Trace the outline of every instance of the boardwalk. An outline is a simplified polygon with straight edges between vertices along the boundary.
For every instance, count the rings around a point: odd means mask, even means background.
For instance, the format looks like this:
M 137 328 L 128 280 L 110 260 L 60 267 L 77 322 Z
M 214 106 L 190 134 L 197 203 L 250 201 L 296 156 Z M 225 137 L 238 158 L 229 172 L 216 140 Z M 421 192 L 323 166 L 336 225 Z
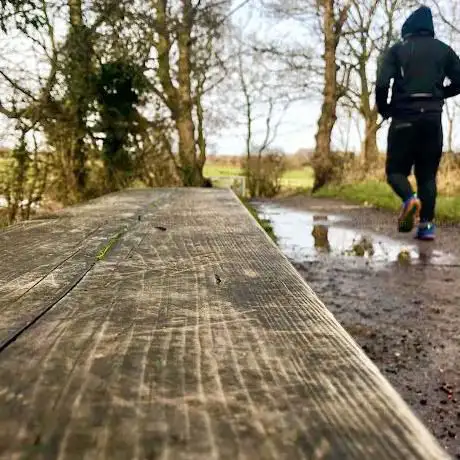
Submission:
M 0 233 L 0 458 L 67 459 L 232 459 L 395 460 L 448 458 L 405 404 L 229 191 L 172 189 L 155 191 L 131 191 L 109 196 L 63 212 L 53 218 L 18 225 Z

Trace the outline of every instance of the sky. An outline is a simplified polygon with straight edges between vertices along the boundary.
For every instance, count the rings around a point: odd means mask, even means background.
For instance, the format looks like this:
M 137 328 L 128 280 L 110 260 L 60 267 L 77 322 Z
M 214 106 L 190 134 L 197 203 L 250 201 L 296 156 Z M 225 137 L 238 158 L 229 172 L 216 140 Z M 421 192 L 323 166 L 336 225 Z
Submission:
M 277 112 L 273 114 L 274 119 L 282 118 L 275 138 L 273 142 L 273 147 L 278 147 L 287 153 L 293 153 L 302 148 L 314 149 L 316 128 L 321 108 L 321 98 L 319 94 L 305 94 L 305 100 L 290 105 L 286 112 Z M 293 21 L 277 21 L 266 16 L 262 17 L 260 11 L 254 10 L 250 2 L 245 7 L 238 11 L 232 18 L 233 23 L 244 29 L 244 34 L 257 33 L 257 36 L 270 40 L 282 40 L 286 42 L 308 42 L 305 38 L 305 28 Z M 238 126 L 223 130 L 216 136 L 211 136 L 210 141 L 213 153 L 234 154 L 242 154 L 245 150 L 245 144 L 246 126 Z M 254 123 L 254 144 L 262 143 L 265 133 L 265 111 L 260 109 L 261 116 Z M 238 0 L 234 1 L 238 5 Z
M 298 149 L 305 148 L 314 148 L 315 144 L 315 137 L 317 122 L 320 112 L 320 101 L 307 101 L 291 107 L 284 115 L 276 137 L 273 142 L 273 146 L 282 148 L 287 153 L 295 153 Z M 222 154 L 242 154 L 245 150 L 246 135 L 244 127 L 221 130 L 217 136 L 211 136 L 210 140 L 212 147 L 213 153 Z M 264 134 L 263 120 L 259 120 L 255 124 L 255 144 L 258 144 L 257 139 L 261 140 Z

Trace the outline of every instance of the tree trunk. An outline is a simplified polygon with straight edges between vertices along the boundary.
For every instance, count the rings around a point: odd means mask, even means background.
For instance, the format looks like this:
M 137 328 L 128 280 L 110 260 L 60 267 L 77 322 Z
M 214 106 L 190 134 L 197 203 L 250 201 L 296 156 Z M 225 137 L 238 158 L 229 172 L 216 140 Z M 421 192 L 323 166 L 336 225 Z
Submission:
M 72 27 L 79 27 L 83 26 L 82 2 L 81 0 L 68 0 L 69 14 L 70 23 Z
M 363 150 L 364 162 L 365 168 L 368 172 L 376 162 L 378 158 L 379 151 L 378 150 L 377 140 L 378 120 L 377 112 L 374 108 L 366 115 L 365 126 L 365 136 Z
M 86 29 L 83 23 L 82 0 L 68 0 L 70 29 L 69 30 L 68 50 L 69 66 L 69 92 L 71 103 L 71 116 L 72 122 L 69 155 L 70 166 L 72 173 L 72 188 L 75 194 L 75 197 L 69 197 L 69 202 L 80 200 L 85 191 L 87 174 L 86 167 L 86 154 L 84 140 L 86 132 L 86 123 L 88 82 L 90 75 L 90 51 L 88 47 L 88 38 Z
M 156 10 L 156 20 L 159 37 L 156 46 L 158 54 L 158 68 L 157 72 L 164 94 L 163 98 L 171 113 L 176 129 L 179 140 L 179 157 L 178 172 L 184 186 L 201 186 L 204 182 L 203 172 L 204 160 L 197 158 L 197 142 L 195 136 L 195 125 L 193 119 L 193 111 L 194 107 L 191 88 L 191 48 L 193 39 L 192 32 L 196 13 L 190 0 L 181 0 L 182 8 L 181 14 L 182 18 L 177 24 L 175 19 L 168 16 L 167 0 L 155 0 L 153 3 Z M 177 87 L 173 82 L 171 71 L 171 27 L 176 27 L 176 35 L 178 47 L 177 78 Z
M 247 82 L 245 78 L 245 71 L 243 63 L 243 51 L 240 47 L 238 54 L 239 76 L 240 83 L 244 98 L 245 106 L 246 130 L 245 144 L 246 150 L 245 174 L 249 191 L 249 194 L 251 198 L 255 197 L 257 192 L 256 189 L 256 185 L 253 168 L 253 164 L 251 163 L 252 135 L 253 137 L 252 128 L 253 119 L 252 108 L 252 101 Z
M 456 107 L 452 108 L 449 103 L 446 104 L 447 126 L 447 149 L 448 153 L 453 153 L 454 130 L 455 112 L 455 108 Z
M 449 153 L 453 153 L 453 145 L 454 125 L 454 121 L 453 119 L 449 119 L 448 122 L 448 129 L 447 144 L 447 148 Z
M 181 159 L 182 169 L 182 177 L 185 186 L 201 186 L 203 183 L 203 166 L 197 158 L 195 134 L 195 127 L 193 119 L 193 101 L 191 87 L 191 56 L 192 30 L 194 19 L 193 7 L 190 0 L 182 0 L 183 9 L 182 12 L 183 19 L 178 29 L 178 46 L 179 50 L 178 67 L 178 88 L 179 106 L 180 112 L 176 121 L 179 138 L 179 155 Z
M 192 120 L 185 114 L 181 113 L 175 123 L 177 129 L 179 140 L 179 155 L 181 163 L 181 170 L 180 172 L 182 180 L 184 186 L 201 186 L 203 181 L 202 173 L 196 157 L 196 145 L 194 133 L 194 125 Z
M 324 186 L 332 178 L 333 170 L 333 162 L 331 158 L 331 137 L 333 128 L 337 118 L 336 114 L 337 102 L 337 79 L 336 56 L 337 39 L 336 34 L 336 23 L 334 15 L 334 0 L 326 0 L 324 3 L 323 22 L 324 36 L 324 54 L 325 68 L 324 79 L 323 100 L 316 137 L 316 146 L 312 161 L 315 177 L 313 192 Z
M 366 35 L 361 35 L 360 41 L 361 43 L 361 54 L 359 57 L 359 75 L 361 86 L 360 104 L 361 103 L 360 111 L 365 121 L 365 132 L 362 153 L 364 166 L 366 171 L 369 171 L 375 163 L 378 157 L 377 137 L 378 123 L 378 113 L 376 107 L 372 105 L 371 98 L 371 92 L 369 88 L 369 82 L 367 76 L 368 57 L 369 55 L 367 42 L 368 38 Z
M 199 152 L 199 159 L 198 161 L 200 170 L 203 170 L 206 160 L 206 151 L 207 147 L 206 144 L 206 139 L 204 131 L 204 112 L 201 99 L 202 91 L 202 86 L 200 85 L 199 92 L 196 99 L 196 107 L 198 124 L 197 129 L 198 127 L 198 140 L 197 140 Z

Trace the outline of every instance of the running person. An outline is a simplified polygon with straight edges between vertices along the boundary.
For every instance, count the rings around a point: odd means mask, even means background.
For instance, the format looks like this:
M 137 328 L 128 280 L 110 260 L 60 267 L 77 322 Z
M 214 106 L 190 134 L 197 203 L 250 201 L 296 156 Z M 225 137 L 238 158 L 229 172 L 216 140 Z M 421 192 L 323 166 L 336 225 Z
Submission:
M 435 38 L 434 27 L 431 10 L 427 7 L 421 7 L 411 14 L 402 27 L 402 40 L 389 49 L 379 67 L 376 86 L 376 102 L 378 110 L 384 119 L 392 117 L 388 138 L 386 170 L 388 183 L 403 202 L 398 222 L 399 232 L 410 232 L 413 228 L 416 220 L 420 218 L 416 237 L 423 240 L 433 240 L 435 236 L 434 217 L 437 191 L 436 178 L 442 154 L 443 143 L 442 114 L 444 99 L 460 94 L 460 59 L 449 46 Z M 418 196 L 414 192 L 408 179 L 414 166 L 418 192 Z M 387 103 L 391 80 L 393 80 L 391 102 Z M 450 79 L 450 85 L 444 86 L 446 77 Z

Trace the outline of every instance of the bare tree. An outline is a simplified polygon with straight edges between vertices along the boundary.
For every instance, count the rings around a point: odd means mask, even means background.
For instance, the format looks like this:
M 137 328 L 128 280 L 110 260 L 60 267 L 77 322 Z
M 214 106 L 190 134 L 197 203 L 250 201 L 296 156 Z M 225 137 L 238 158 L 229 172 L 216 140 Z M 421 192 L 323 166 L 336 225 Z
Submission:
M 168 0 L 150 0 L 151 10 L 142 12 L 151 32 L 151 53 L 149 61 L 150 67 L 155 72 L 154 91 L 169 111 L 177 133 L 178 155 L 177 168 L 183 184 L 187 186 L 200 186 L 204 183 L 203 170 L 206 154 L 206 144 L 204 126 L 203 96 L 215 82 L 209 82 L 210 60 L 215 57 L 213 45 L 219 38 L 219 30 L 222 26 L 230 5 L 230 1 L 199 1 L 194 3 L 190 0 L 175 2 Z
M 316 137 L 316 149 L 312 159 L 312 163 L 315 173 L 314 192 L 322 187 L 332 179 L 334 165 L 331 153 L 331 136 L 337 117 L 337 105 L 339 100 L 344 94 L 349 76 L 349 70 L 345 68 L 344 79 L 341 85 L 338 80 L 337 49 L 343 37 L 343 30 L 351 5 L 351 0 L 347 0 L 343 4 L 337 0 L 325 0 L 317 3 L 318 14 L 321 19 L 321 25 L 323 40 L 324 75 L 323 80 L 323 99 Z
M 202 170 L 205 164 L 207 155 L 206 123 L 214 117 L 213 128 L 217 132 L 216 119 L 219 115 L 215 107 L 206 103 L 229 76 L 229 57 L 225 51 L 225 42 L 227 27 L 222 27 L 222 11 L 218 8 L 209 8 L 203 12 L 198 23 L 199 39 L 195 41 L 195 46 L 192 67 L 193 96 L 197 129 L 198 166 Z
M 449 44 L 454 47 L 454 48 L 460 44 L 460 29 L 457 28 L 456 24 L 458 24 L 460 17 L 460 5 L 456 2 L 448 2 L 445 10 L 441 9 L 439 5 L 436 5 L 436 9 L 439 13 L 444 26 L 445 32 L 444 34 Z M 447 149 L 448 153 L 454 153 L 455 126 L 458 115 L 459 102 L 454 98 L 447 100 L 446 104 L 447 132 L 446 140 L 447 142 Z
M 233 48 L 237 50 L 235 58 L 237 81 L 236 102 L 236 111 L 244 114 L 245 144 L 245 173 L 248 183 L 248 187 L 252 196 L 259 196 L 262 192 L 264 179 L 263 174 L 264 155 L 273 154 L 271 147 L 276 138 L 286 112 L 292 101 L 290 87 L 283 78 L 283 72 L 273 60 L 266 60 L 267 49 L 260 49 L 257 37 L 253 34 L 244 35 L 244 28 L 235 31 L 234 44 Z

